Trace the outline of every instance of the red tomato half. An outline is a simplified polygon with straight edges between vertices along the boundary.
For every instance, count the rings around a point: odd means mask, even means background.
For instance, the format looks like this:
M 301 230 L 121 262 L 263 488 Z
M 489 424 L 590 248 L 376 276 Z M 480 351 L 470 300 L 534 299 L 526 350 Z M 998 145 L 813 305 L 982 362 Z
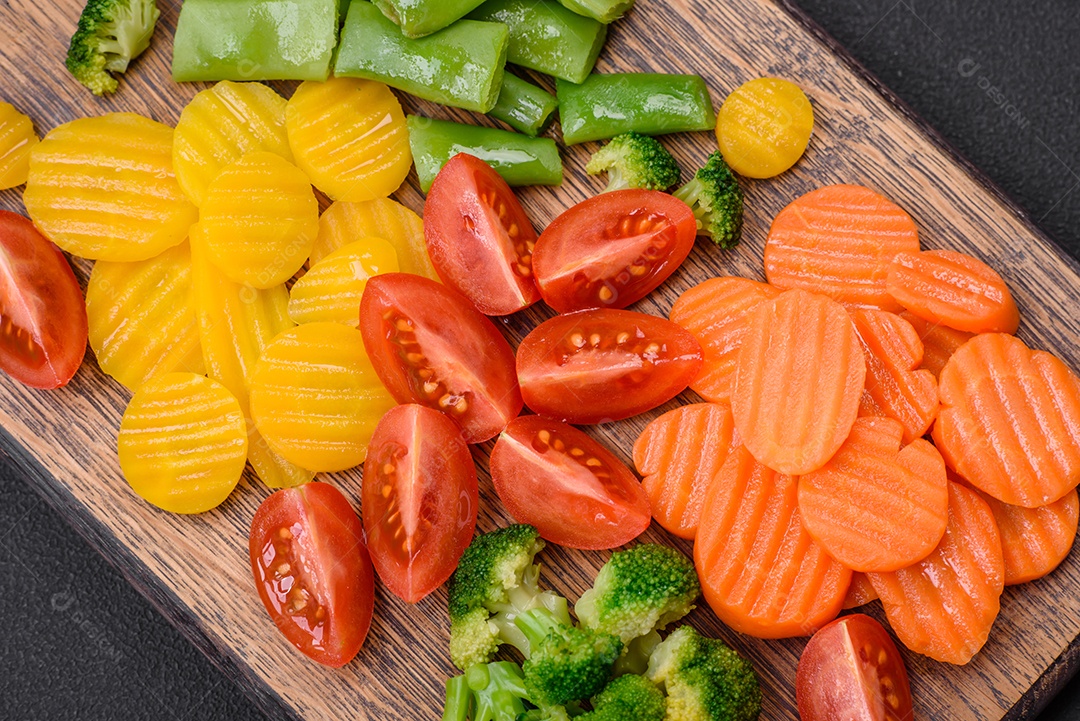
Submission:
M 799 661 L 796 683 L 798 712 L 802 721 L 906 721 L 913 718 L 913 708 L 907 672 L 902 658 L 889 634 L 877 621 L 865 615 L 855 614 L 838 619 L 818 630 L 806 646 Z
M 687 331 L 666 319 L 629 311 L 601 309 L 583 311 L 555 317 L 541 324 L 522 340 L 517 353 L 517 371 L 522 394 L 528 407 L 540 415 L 579 424 L 587 424 L 624 419 L 663 404 L 683 391 L 696 376 L 703 362 L 703 352 L 697 340 Z
M 583 432 L 566 424 L 533 416 L 521 416 L 510 423 L 495 444 L 490 457 L 490 473 L 500 499 L 516 522 L 534 525 L 544 539 L 562 546 L 590 550 L 614 548 L 628 543 L 647 529 L 652 518 L 649 500 L 639 481 L 627 467 L 609 451 Z
M 533 259 L 533 269 L 544 301 L 560 313 L 589 308 L 624 308 L 644 297 L 667 279 L 683 262 L 693 247 L 697 231 L 695 218 L 687 204 L 665 193 L 648 190 L 622 190 L 601 194 L 570 208 L 553 221 L 539 237 Z
M 295 488 L 279 490 L 262 502 L 253 519 L 249 543 L 250 561 L 258 593 L 274 623 L 290 643 L 315 661 L 333 667 L 341 667 L 354 658 L 363 644 L 372 620 L 374 592 L 374 576 L 360 521 L 341 492 L 326 483 L 314 482 Z
M 382 418 L 372 438 L 363 472 L 361 505 L 365 532 L 374 564 L 379 576 L 392 593 L 410 603 L 417 602 L 444 583 L 454 571 L 460 557 L 474 536 L 478 507 L 478 486 L 475 465 L 458 426 L 441 413 L 417 404 L 396 406 Z
M 26 217 L 0 209 L 0 368 L 22 383 L 35 388 L 50 389 L 66 385 L 80 366 L 87 345 L 88 327 L 84 298 L 73 272 L 62 252 L 41 234 Z
M 410 274 L 393 273 L 373 277 L 367 283 L 360 307 L 360 326 L 366 350 L 383 384 L 399 403 L 417 403 L 441 411 L 460 424 L 467 443 L 478 443 L 494 437 L 521 411 L 523 404 L 516 377 L 513 350 L 492 322 L 476 310 L 470 301 L 454 290 L 431 280 Z
M 429 192 L 424 208 L 424 225 L 428 254 L 441 279 L 470 299 L 483 314 L 498 316 L 513 313 L 537 302 L 540 298 L 532 273 L 532 255 L 537 239 L 533 226 L 510 187 L 492 167 L 473 156 L 463 153 L 452 158 L 437 175 Z

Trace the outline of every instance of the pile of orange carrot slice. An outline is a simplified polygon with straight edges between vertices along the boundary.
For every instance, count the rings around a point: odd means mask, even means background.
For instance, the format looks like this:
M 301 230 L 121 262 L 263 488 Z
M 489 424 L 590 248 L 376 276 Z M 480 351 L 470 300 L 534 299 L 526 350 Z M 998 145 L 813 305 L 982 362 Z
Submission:
M 1003 278 L 975 257 L 949 250 L 921 250 L 915 222 L 903 209 L 868 188 L 836 184 L 805 194 L 777 214 L 764 253 L 766 283 L 735 277 L 711 279 L 685 292 L 674 305 L 669 318 L 695 335 L 705 351 L 705 364 L 691 388 L 706 401 L 667 412 L 645 428 L 633 449 L 658 523 L 677 536 L 692 539 L 705 598 L 723 621 L 740 632 L 770 638 L 808 635 L 846 609 L 880 598 L 896 636 L 912 650 L 943 662 L 966 664 L 984 645 L 997 614 L 1003 586 L 1031 581 L 1050 573 L 1070 552 L 1077 530 L 1080 475 L 1080 378 L 1052 354 L 1030 348 L 1016 336 L 1020 314 Z

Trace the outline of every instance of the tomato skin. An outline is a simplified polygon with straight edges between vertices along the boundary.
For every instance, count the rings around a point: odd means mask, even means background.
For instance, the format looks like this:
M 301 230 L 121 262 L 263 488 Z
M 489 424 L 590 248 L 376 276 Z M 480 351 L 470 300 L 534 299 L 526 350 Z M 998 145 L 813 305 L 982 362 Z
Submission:
M 574 206 L 555 219 L 539 237 L 533 257 L 533 269 L 544 301 L 560 313 L 592 308 L 624 308 L 641 299 L 665 281 L 683 262 L 693 247 L 697 231 L 695 218 L 687 205 L 673 196 L 657 191 L 632 189 L 603 193 Z
M 277 491 L 264 500 L 253 518 L 249 544 L 251 567 L 258 593 L 275 625 L 292 645 L 317 662 L 335 668 L 343 666 L 355 657 L 364 642 L 372 620 L 374 595 L 374 577 L 371 561 L 363 539 L 363 527 L 345 496 L 334 487 L 322 482 L 312 482 L 302 486 Z
M 396 406 L 384 416 L 374 434 L 363 472 L 361 504 L 365 532 L 373 562 L 380 578 L 392 593 L 410 603 L 415 603 L 442 585 L 454 571 L 462 554 L 473 538 L 479 505 L 477 476 L 473 459 L 457 425 L 441 413 L 417 404 Z
M 13 212 L 0 209 L 0 368 L 17 380 L 32 388 L 53 389 L 66 385 L 78 370 L 84 356 L 88 337 L 88 323 L 83 295 L 77 280 L 63 253 L 37 230 L 30 220 Z
M 590 424 L 628 418 L 663 404 L 683 391 L 696 377 L 703 363 L 703 352 L 699 343 L 689 332 L 666 319 L 625 310 L 597 309 L 561 315 L 542 323 L 521 342 L 517 355 L 517 371 L 522 394 L 528 407 L 542 416 L 577 424 Z
M 492 322 L 473 307 L 469 300 L 451 288 L 420 276 L 400 273 L 390 273 L 371 278 L 365 288 L 360 307 L 360 327 L 365 347 L 377 373 L 391 395 L 400 403 L 418 403 L 444 413 L 461 425 L 466 443 L 479 443 L 494 437 L 522 410 L 523 403 L 516 376 L 513 349 Z
M 507 183 L 490 165 L 469 154 L 459 153 L 446 164 L 436 177 L 425 202 L 424 225 L 428 254 L 440 278 L 471 300 L 483 314 L 495 316 L 507 315 L 525 308 L 541 299 L 533 275 L 531 258 L 538 236 L 527 215 Z
M 559 545 L 586 550 L 608 549 L 624 545 L 646 531 L 652 518 L 648 497 L 635 475 L 606 448 L 581 431 L 563 423 L 534 416 L 521 416 L 510 423 L 495 444 L 490 457 L 490 471 L 497 493 L 516 522 L 533 524 L 544 539 Z
M 805 648 L 800 658 L 796 679 L 798 712 L 802 721 L 907 721 L 913 718 L 912 702 L 908 677 L 903 659 L 889 634 L 877 621 L 863 614 L 853 614 L 836 620 L 817 631 Z

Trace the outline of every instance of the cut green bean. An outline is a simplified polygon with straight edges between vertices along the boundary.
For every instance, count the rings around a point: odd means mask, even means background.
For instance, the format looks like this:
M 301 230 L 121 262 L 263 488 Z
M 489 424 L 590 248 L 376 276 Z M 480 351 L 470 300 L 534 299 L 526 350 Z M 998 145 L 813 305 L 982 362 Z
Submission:
M 620 18 L 634 6 L 634 0 L 559 0 L 560 4 L 576 13 L 596 20 L 607 25 Z
M 385 16 L 398 25 L 408 38 L 419 38 L 436 32 L 452 24 L 479 6 L 485 0 L 372 0 Z
M 411 148 L 422 190 L 426 193 L 440 170 L 451 158 L 460 153 L 468 153 L 488 163 L 512 186 L 535 185 L 559 185 L 562 181 L 562 165 L 556 144 L 551 138 L 533 138 L 509 131 L 413 116 L 408 116 L 408 123 Z
M 502 84 L 508 39 L 507 26 L 497 23 L 462 20 L 434 34 L 418 39 L 405 38 L 400 29 L 367 0 L 353 0 L 343 29 L 334 74 L 340 77 L 355 77 L 376 80 L 424 99 L 447 105 L 485 113 L 494 107 Z
M 545 90 L 508 72 L 504 75 L 503 84 L 496 105 L 488 114 L 492 117 L 503 122 L 522 133 L 531 136 L 536 136 L 548 126 L 558 105 L 557 99 Z
M 607 35 L 607 26 L 594 20 L 574 13 L 553 0 L 489 0 L 468 16 L 474 19 L 507 24 L 510 34 L 507 60 L 512 63 L 576 83 L 582 83 L 592 70 Z
M 560 80 L 557 89 L 564 142 L 569 145 L 590 141 L 612 138 L 623 133 L 633 131 L 647 135 L 657 135 L 680 132 L 709 130 L 714 128 L 716 117 L 708 90 L 701 77 L 694 75 L 642 74 L 597 74 L 589 77 L 583 84 L 577 85 Z

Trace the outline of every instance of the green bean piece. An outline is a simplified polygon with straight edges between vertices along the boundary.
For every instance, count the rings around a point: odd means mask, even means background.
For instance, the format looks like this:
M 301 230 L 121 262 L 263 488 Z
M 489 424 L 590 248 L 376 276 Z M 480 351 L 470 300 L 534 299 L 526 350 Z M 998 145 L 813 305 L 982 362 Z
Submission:
M 554 0 L 489 0 L 468 16 L 474 19 L 507 24 L 510 38 L 507 56 L 508 62 L 576 83 L 582 83 L 592 70 L 607 35 L 607 26 L 592 19 L 581 16 L 567 9 Z
M 374 4 L 381 10 L 384 15 L 400 27 L 405 36 L 411 38 L 419 38 L 441 30 L 463 17 L 480 5 L 485 0 L 374 0 Z
M 495 106 L 503 79 L 508 39 L 507 26 L 497 23 L 461 20 L 434 34 L 418 39 L 405 38 L 400 29 L 367 0 L 353 0 L 343 30 L 334 72 L 338 77 L 355 77 L 376 80 L 424 99 L 447 105 L 485 113 Z
M 522 79 L 508 72 L 504 75 L 503 84 L 496 105 L 488 114 L 492 117 L 505 123 L 520 132 L 534 137 L 548 127 L 558 106 L 558 100 L 545 90 Z
M 634 6 L 635 0 L 558 0 L 562 5 L 576 13 L 597 20 L 602 23 L 609 24 L 621 17 Z
M 409 130 L 410 144 L 422 191 L 426 193 L 440 170 L 451 158 L 460 153 L 468 153 L 489 164 L 512 186 L 535 185 L 560 185 L 562 181 L 562 164 L 555 141 L 549 138 L 535 138 L 505 130 L 432 119 L 410 115 L 407 119 Z
M 579 86 L 559 79 L 557 87 L 563 136 L 567 145 L 612 138 L 623 133 L 633 131 L 647 135 L 657 135 L 680 132 L 710 130 L 715 126 L 716 116 L 707 87 L 699 75 L 630 74 L 594 74 Z

